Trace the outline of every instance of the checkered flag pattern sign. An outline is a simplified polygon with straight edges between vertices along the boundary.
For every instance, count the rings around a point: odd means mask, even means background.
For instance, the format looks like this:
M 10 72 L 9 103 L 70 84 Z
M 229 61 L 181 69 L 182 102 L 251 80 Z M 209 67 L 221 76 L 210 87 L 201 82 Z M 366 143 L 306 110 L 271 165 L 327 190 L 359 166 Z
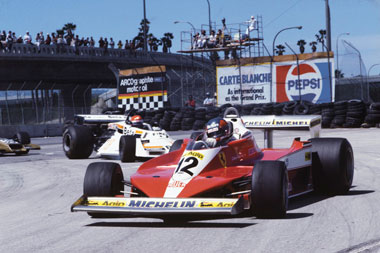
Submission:
M 119 93 L 118 98 L 118 107 L 127 110 L 132 109 L 130 108 L 139 109 L 152 110 L 164 107 L 164 103 L 168 101 L 167 93 L 166 70 L 166 66 L 154 66 L 150 67 L 122 70 L 119 73 L 119 80 L 118 89 Z

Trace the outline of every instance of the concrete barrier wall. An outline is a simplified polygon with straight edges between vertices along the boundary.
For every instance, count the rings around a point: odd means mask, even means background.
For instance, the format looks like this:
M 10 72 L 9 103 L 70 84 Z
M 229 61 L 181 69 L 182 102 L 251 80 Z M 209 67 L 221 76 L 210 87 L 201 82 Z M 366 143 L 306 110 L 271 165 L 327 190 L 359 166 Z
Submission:
M 0 126 L 0 137 L 8 138 L 12 138 L 16 133 L 21 131 L 28 132 L 31 137 L 61 136 L 62 134 L 63 124 L 41 124 L 39 125 L 16 125 Z

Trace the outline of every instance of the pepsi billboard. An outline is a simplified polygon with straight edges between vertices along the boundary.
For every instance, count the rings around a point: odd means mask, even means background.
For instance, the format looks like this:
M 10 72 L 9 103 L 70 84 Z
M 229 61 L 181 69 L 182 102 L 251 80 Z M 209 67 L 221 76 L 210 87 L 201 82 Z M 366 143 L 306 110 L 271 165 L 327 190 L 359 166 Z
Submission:
M 332 58 L 329 63 L 326 59 L 319 59 L 315 60 L 301 61 L 297 67 L 296 62 L 281 63 L 281 65 L 275 65 L 275 69 L 276 81 L 275 85 L 276 95 L 276 102 L 297 101 L 299 100 L 308 101 L 315 103 L 319 103 L 330 102 L 334 100 L 335 82 Z

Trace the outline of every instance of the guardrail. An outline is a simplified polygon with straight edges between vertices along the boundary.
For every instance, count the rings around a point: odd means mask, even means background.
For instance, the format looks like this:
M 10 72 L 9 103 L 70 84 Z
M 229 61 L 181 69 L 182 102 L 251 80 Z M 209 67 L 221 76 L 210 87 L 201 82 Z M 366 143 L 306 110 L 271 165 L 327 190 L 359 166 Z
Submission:
M 146 52 L 139 50 L 117 49 L 108 48 L 86 47 L 82 46 L 76 47 L 65 45 L 56 44 L 50 45 L 40 45 L 40 46 L 28 44 L 17 43 L 13 43 L 11 47 L 0 50 L 0 57 L 35 57 L 64 58 L 89 59 L 93 60 L 95 59 L 103 61 L 106 60 L 119 60 L 123 61 L 124 58 L 134 59 L 143 61 L 156 62 L 156 61 L 163 62 L 167 61 L 179 63 L 190 63 L 193 61 L 201 61 L 207 64 L 211 63 L 209 59 L 201 57 L 191 57 L 179 54 L 156 52 Z

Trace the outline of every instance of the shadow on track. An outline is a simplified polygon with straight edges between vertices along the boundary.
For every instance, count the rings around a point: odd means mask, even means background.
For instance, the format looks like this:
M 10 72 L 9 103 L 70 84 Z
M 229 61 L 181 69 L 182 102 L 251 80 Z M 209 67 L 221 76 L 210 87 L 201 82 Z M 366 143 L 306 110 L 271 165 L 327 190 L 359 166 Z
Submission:
M 342 195 L 330 195 L 332 196 L 326 195 L 321 195 L 313 192 L 297 197 L 294 198 L 289 201 L 288 211 L 289 211 L 307 206 L 324 200 L 330 198 L 337 196 L 345 196 L 347 197 L 360 195 L 369 194 L 375 192 L 372 190 L 355 190 L 353 189 L 357 186 L 352 186 L 350 190 L 346 194 Z
M 90 227 L 126 227 L 159 228 L 170 227 L 193 228 L 243 228 L 251 226 L 257 223 L 227 223 L 205 222 L 182 222 L 177 224 L 173 223 L 157 222 L 96 222 L 85 226 Z

